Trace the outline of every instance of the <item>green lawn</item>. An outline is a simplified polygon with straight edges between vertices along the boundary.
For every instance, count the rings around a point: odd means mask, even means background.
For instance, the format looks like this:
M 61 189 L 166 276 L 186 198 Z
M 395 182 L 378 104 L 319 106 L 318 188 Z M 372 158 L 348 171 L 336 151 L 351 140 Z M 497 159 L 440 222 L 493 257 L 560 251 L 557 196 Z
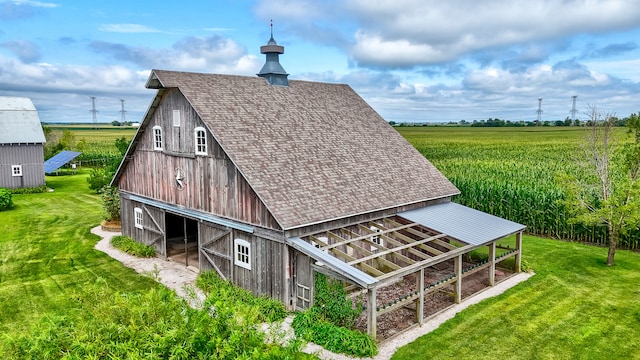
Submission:
M 47 177 L 47 184 L 54 192 L 35 194 L 13 195 L 14 210 L 0 212 L 0 303 L 2 307 L 0 314 L 0 334 L 27 331 L 46 313 L 63 315 L 80 309 L 72 308 L 69 299 L 89 285 L 93 284 L 100 278 L 104 279 L 111 288 L 122 291 L 137 291 L 149 289 L 154 285 L 154 281 L 138 275 L 132 270 L 125 267 L 105 254 L 94 249 L 98 237 L 90 233 L 89 229 L 101 223 L 103 216 L 99 196 L 91 192 L 86 181 L 88 170 L 81 170 L 78 175 Z
M 628 251 L 619 251 L 616 255 L 616 266 L 605 267 L 606 249 L 574 243 L 525 236 L 523 240 L 524 262 L 537 272 L 534 277 L 499 296 L 470 307 L 434 331 L 403 347 L 394 355 L 393 359 L 626 359 L 640 359 L 640 254 Z

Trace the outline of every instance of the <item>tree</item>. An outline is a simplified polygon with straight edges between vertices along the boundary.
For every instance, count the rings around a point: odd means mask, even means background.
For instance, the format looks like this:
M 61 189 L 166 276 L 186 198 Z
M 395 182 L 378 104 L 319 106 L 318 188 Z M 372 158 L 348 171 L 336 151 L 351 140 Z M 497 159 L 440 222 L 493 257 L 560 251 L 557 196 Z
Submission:
M 633 114 L 629 123 L 629 131 L 634 137 L 633 141 L 623 146 L 617 145 L 614 126 L 617 119 L 609 113 L 603 117 L 596 107 L 590 107 L 588 113 L 587 134 L 584 146 L 585 161 L 581 162 L 583 172 L 582 176 L 563 176 L 563 182 L 565 193 L 565 204 L 575 222 L 581 222 L 588 225 L 606 225 L 609 244 L 608 249 L 607 266 L 614 265 L 615 252 L 620 238 L 631 230 L 637 228 L 640 222 L 640 114 Z

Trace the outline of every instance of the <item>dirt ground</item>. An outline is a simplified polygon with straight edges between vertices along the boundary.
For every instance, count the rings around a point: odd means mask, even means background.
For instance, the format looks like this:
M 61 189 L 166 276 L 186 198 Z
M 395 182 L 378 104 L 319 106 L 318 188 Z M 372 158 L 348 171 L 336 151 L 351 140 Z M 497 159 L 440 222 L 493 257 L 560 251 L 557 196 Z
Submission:
M 377 329 L 378 341 L 383 341 L 396 335 L 411 326 L 417 324 L 416 305 L 412 304 L 377 316 Z M 454 290 L 454 285 L 448 285 L 436 290 L 431 290 L 425 297 L 423 312 L 425 320 L 435 314 L 455 305 Z M 413 274 L 398 282 L 377 290 L 377 302 L 376 306 L 380 308 L 418 290 L 416 278 Z M 484 269 L 462 278 L 462 300 L 490 287 L 488 276 L 488 269 Z M 453 260 L 439 264 L 435 267 L 425 269 L 424 285 L 433 284 L 440 280 L 453 276 Z M 495 281 L 497 283 L 514 274 L 511 270 L 496 268 Z M 356 328 L 366 332 L 367 326 L 366 312 L 363 312 L 356 321 Z M 470 262 L 463 262 L 463 269 L 469 268 L 474 264 Z M 364 306 L 368 306 L 366 296 L 361 300 Z

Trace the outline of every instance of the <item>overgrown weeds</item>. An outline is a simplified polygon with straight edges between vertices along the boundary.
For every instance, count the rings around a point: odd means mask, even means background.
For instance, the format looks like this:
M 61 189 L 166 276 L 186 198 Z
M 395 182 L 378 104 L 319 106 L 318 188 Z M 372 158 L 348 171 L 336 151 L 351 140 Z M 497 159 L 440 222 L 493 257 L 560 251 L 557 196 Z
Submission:
M 214 271 L 207 271 L 199 274 L 196 285 L 204 291 L 208 295 L 205 304 L 206 308 L 218 309 L 222 306 L 230 306 L 236 308 L 239 316 L 245 319 L 246 323 L 255 324 L 266 322 L 271 322 L 283 320 L 287 315 L 285 307 L 280 301 L 264 296 L 255 296 L 249 291 L 241 288 L 221 278 Z
M 306 311 L 297 314 L 292 323 L 296 336 L 320 345 L 330 351 L 363 357 L 369 357 L 377 354 L 377 344 L 369 335 L 352 329 L 355 320 L 363 308 L 361 303 L 354 304 L 347 296 L 342 283 L 336 279 L 329 280 L 325 275 L 316 273 L 315 282 L 314 305 Z
M 234 306 L 217 306 L 215 312 L 194 309 L 164 286 L 158 286 L 144 293 L 116 293 L 103 281 L 98 281 L 70 300 L 75 303 L 74 308 L 84 309 L 65 316 L 55 315 L 45 315 L 31 333 L 6 334 L 9 358 L 26 359 L 89 358 L 168 359 L 293 359 L 303 357 L 294 346 L 283 347 L 266 344 L 262 333 L 252 326 L 247 326 L 239 321 Z
M 113 236 L 110 242 L 114 247 L 134 256 L 147 258 L 152 257 L 156 255 L 154 247 L 145 245 L 136 241 L 129 237 L 121 235 Z

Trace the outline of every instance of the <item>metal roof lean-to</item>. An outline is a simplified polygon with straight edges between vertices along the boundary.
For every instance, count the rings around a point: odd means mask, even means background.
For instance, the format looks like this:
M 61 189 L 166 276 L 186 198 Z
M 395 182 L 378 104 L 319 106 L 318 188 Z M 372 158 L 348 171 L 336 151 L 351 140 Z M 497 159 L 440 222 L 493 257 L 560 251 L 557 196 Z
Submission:
M 473 245 L 482 245 L 502 238 L 524 230 L 527 226 L 514 222 L 477 210 L 453 202 L 449 202 L 403 212 L 396 214 L 399 216 L 434 230 L 438 232 L 446 234 L 465 243 Z

